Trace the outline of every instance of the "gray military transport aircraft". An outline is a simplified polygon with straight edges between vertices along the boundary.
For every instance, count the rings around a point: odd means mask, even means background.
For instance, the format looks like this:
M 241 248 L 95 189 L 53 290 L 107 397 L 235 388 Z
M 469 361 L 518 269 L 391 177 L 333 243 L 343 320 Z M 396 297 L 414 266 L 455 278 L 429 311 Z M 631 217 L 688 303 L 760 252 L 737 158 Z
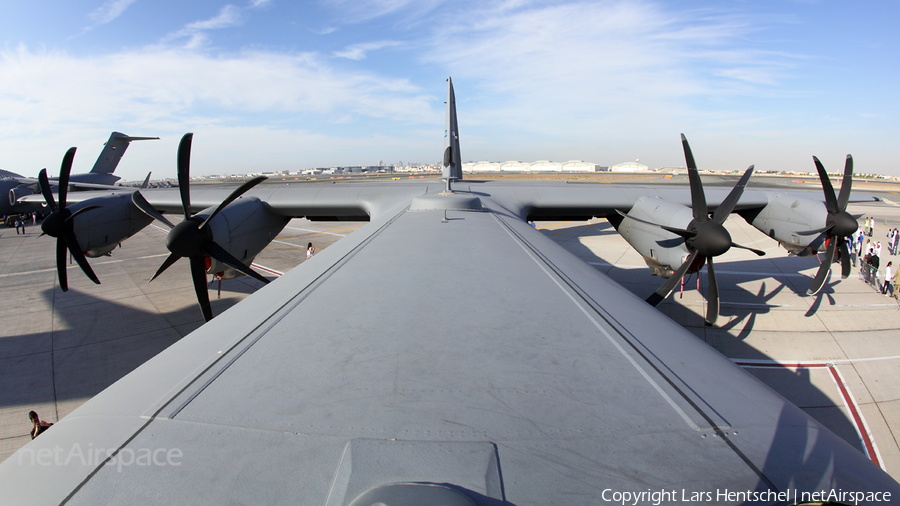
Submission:
M 89 173 L 70 175 L 68 182 L 73 189 L 102 189 L 114 185 L 120 178 L 113 173 L 132 140 L 158 140 L 158 137 L 134 137 L 113 131 L 110 136 L 94 165 Z M 29 178 L 10 172 L 0 171 L 0 215 L 8 216 L 14 214 L 28 213 L 40 210 L 41 202 L 19 202 L 18 200 L 27 195 L 40 194 L 42 190 L 37 179 Z M 50 179 L 49 184 L 53 187 L 59 186 L 56 179 Z
M 528 225 L 529 220 L 607 217 L 628 230 L 626 239 L 666 253 L 644 255 L 678 274 L 704 262 L 714 279 L 712 259 L 733 245 L 721 222 L 733 210 L 781 241 L 792 241 L 791 232 L 809 248 L 835 249 L 845 230 L 836 224 L 851 198 L 847 178 L 838 199 L 811 193 L 746 189 L 749 171 L 734 190 L 662 187 L 464 180 L 462 174 L 453 86 L 448 82 L 443 184 L 425 181 L 357 184 L 263 185 L 254 180 L 237 189 L 153 189 L 95 197 L 61 195 L 57 213 L 67 213 L 58 235 L 81 241 L 81 220 L 92 217 L 92 228 L 109 227 L 110 241 L 124 236 L 135 209 L 168 223 L 163 213 L 183 214 L 166 241 L 172 254 L 158 271 L 187 256 L 202 308 L 206 275 L 218 263 L 240 271 L 290 218 L 369 220 L 368 224 L 237 304 L 209 322 L 94 397 L 0 465 L 0 504 L 149 504 L 492 505 L 716 503 L 795 503 L 827 497 L 838 502 L 876 504 L 900 497 L 900 485 L 853 447 L 674 322 Z M 187 134 L 178 151 L 179 180 L 188 181 L 191 134 Z M 352 311 L 338 310 L 351 295 L 358 302 Z M 684 255 L 665 256 L 677 246 Z

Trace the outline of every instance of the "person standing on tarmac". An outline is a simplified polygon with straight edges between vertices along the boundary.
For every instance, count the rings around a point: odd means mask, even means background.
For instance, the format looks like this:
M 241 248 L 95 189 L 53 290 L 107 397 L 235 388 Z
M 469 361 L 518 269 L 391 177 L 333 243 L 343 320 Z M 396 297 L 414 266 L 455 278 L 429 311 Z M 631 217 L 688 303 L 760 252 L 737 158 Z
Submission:
M 31 410 L 29 413 L 29 418 L 33 425 L 33 430 L 32 428 L 31 435 L 32 439 L 34 439 L 54 424 L 49 422 L 41 421 L 36 412 Z

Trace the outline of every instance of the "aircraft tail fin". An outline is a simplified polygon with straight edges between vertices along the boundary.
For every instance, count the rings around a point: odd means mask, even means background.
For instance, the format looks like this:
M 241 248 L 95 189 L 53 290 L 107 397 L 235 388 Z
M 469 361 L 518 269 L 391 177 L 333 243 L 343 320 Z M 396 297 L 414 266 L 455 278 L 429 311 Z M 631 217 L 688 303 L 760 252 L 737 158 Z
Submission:
M 448 92 L 446 106 L 443 166 L 442 178 L 449 180 L 463 180 L 462 164 L 460 156 L 457 117 L 455 97 L 451 78 L 448 78 Z
M 131 141 L 142 140 L 158 140 L 158 137 L 131 137 L 119 132 L 112 132 L 101 153 L 90 172 L 112 174 L 116 168 L 121 158 L 129 145 Z

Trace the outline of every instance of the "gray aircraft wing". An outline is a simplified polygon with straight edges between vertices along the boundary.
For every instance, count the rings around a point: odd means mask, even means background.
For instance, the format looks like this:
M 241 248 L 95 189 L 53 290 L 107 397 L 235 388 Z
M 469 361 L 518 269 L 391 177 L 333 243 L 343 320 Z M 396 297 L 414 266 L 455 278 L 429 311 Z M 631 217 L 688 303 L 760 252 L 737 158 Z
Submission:
M 659 186 L 628 184 L 612 184 L 487 180 L 481 181 L 461 180 L 453 186 L 455 190 L 479 197 L 489 197 L 527 221 L 561 219 L 568 220 L 615 216 L 617 210 L 628 211 L 640 197 L 651 196 L 685 206 L 691 205 L 690 190 L 684 185 Z M 438 195 L 444 188 L 432 182 L 391 181 L 342 184 L 319 183 L 283 184 L 265 184 L 248 191 L 245 195 L 263 200 L 274 212 L 286 216 L 319 219 L 338 219 L 369 220 L 371 215 L 402 200 L 408 201 L 420 195 Z M 810 198 L 811 191 L 747 188 L 735 207 L 735 212 L 760 209 L 766 206 L 774 195 Z M 141 190 L 158 210 L 167 213 L 179 213 L 182 209 L 178 188 Z M 194 212 L 219 204 L 233 188 L 212 186 L 194 194 L 191 205 Z M 81 202 L 98 196 L 135 191 L 135 188 L 118 188 L 112 192 L 69 193 L 68 202 Z M 706 190 L 710 211 L 714 211 L 731 189 L 714 187 Z M 848 202 L 878 202 L 878 197 L 854 193 Z M 21 198 L 20 202 L 44 202 L 40 194 Z
M 860 453 L 684 329 L 529 226 L 507 190 L 440 195 L 436 185 L 415 197 L 380 206 L 369 224 L 226 311 L 98 395 L 0 465 L 0 502 L 12 504 L 182 503 L 356 504 L 436 497 L 447 493 L 461 504 L 598 504 L 617 492 L 670 493 L 665 502 L 695 501 L 725 503 L 793 501 L 796 491 L 835 490 L 900 494 L 900 486 Z M 359 186 L 347 192 L 377 191 Z M 637 502 L 654 503 L 648 494 Z
M 81 182 L 77 181 L 70 181 L 68 185 L 70 187 L 94 190 L 107 190 L 114 191 L 122 188 L 112 184 L 100 184 Z M 41 195 L 29 195 L 16 200 L 19 202 L 36 202 L 41 201 Z M 39 180 L 36 178 L 29 178 L 21 177 L 17 180 L 22 184 L 38 184 Z M 53 179 L 48 181 L 52 188 L 58 188 L 59 184 L 58 180 Z M 84 175 L 76 175 L 78 174 L 70 176 L 76 178 Z
M 21 178 L 22 176 L 16 173 L 0 169 L 0 178 Z

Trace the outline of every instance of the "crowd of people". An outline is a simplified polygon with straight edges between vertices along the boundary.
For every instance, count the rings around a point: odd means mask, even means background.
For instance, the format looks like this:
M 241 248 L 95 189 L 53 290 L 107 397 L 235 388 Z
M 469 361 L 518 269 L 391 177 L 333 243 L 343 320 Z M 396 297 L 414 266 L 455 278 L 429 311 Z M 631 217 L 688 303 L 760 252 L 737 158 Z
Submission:
M 16 228 L 17 235 L 26 233 L 25 227 L 30 223 L 31 227 L 37 225 L 38 213 L 34 211 L 30 213 L 10 215 L 8 216 L 2 216 L 2 222 L 8 226 Z
M 857 258 L 861 263 L 861 276 L 880 290 L 883 295 L 898 298 L 898 289 L 900 289 L 900 269 L 894 271 L 891 260 L 882 266 L 882 242 L 866 238 L 874 236 L 875 222 L 874 217 L 866 217 L 863 228 L 856 231 L 849 240 L 849 250 L 852 262 L 855 268 Z M 896 228 L 887 230 L 886 243 L 889 255 L 897 255 L 900 238 L 900 231 Z

